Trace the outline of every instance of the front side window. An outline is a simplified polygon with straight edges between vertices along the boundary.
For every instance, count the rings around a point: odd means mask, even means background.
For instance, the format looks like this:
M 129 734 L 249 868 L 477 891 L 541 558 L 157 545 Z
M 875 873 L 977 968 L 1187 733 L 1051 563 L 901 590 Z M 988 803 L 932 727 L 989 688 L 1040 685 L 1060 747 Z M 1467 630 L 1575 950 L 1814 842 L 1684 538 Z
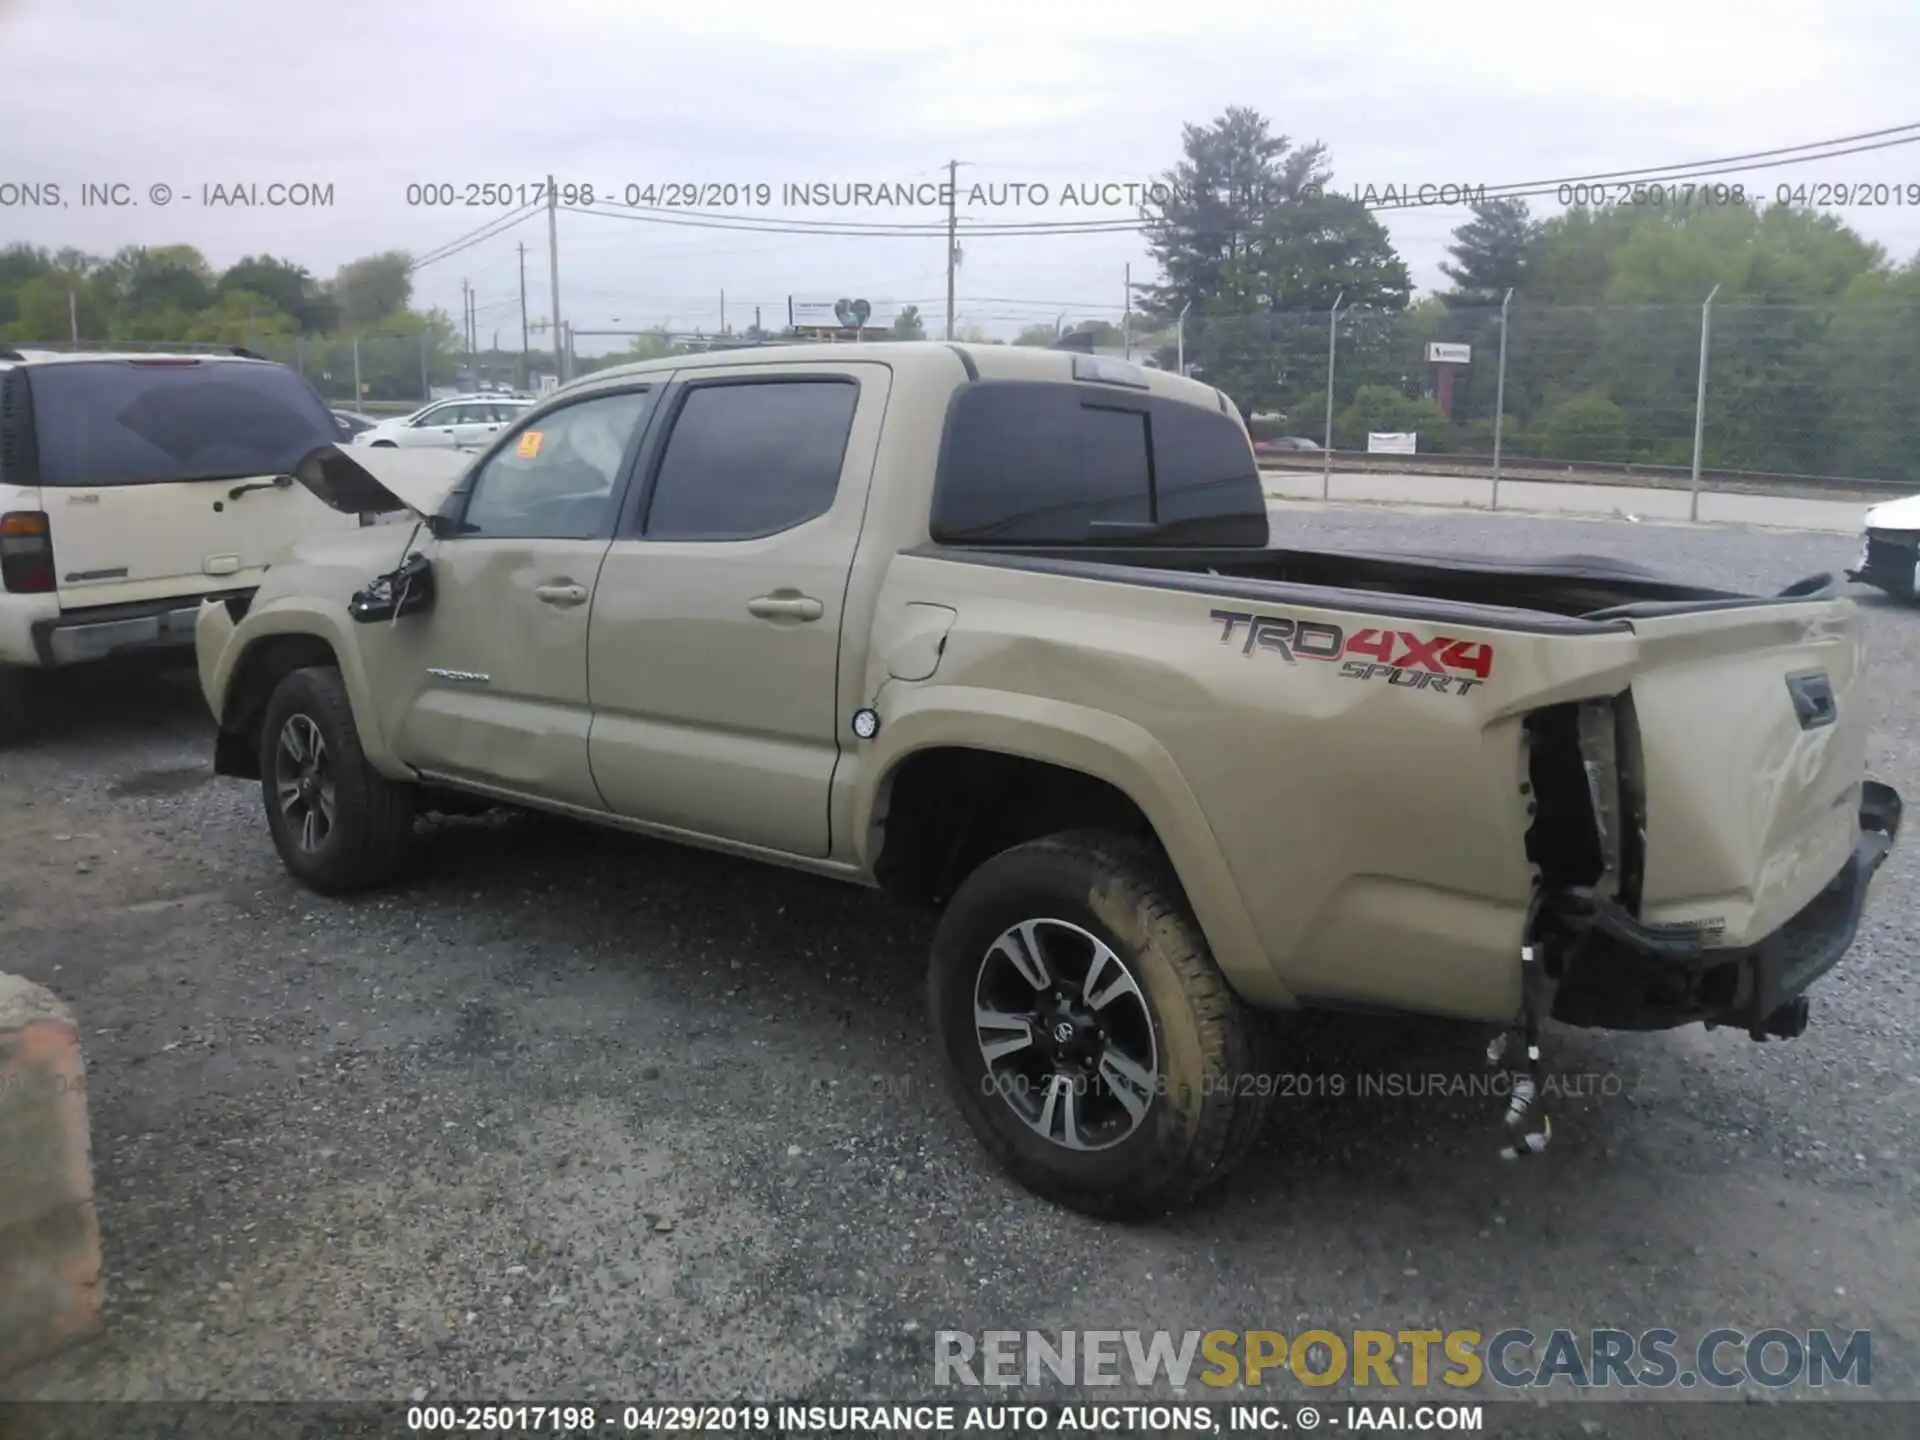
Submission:
M 614 501 L 632 442 L 653 402 L 652 390 L 632 390 L 582 399 L 533 419 L 483 464 L 473 480 L 461 534 L 485 538 L 590 539 L 608 533 Z
M 659 465 L 645 523 L 645 537 L 660 540 L 731 540 L 757 538 L 782 532 L 828 512 L 836 495 L 858 395 L 857 384 L 837 377 L 699 384 L 686 393 Z

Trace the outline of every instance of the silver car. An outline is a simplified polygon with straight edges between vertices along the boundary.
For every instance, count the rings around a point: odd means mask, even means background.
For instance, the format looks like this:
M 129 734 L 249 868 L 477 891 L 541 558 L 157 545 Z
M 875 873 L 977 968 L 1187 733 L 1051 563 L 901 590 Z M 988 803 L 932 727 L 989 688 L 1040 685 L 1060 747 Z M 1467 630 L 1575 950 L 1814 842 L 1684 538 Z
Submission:
M 533 402 L 529 399 L 503 395 L 464 395 L 433 402 L 410 415 L 380 423 L 354 436 L 351 443 L 362 446 L 452 448 L 472 450 L 483 448 L 505 426 L 517 420 Z

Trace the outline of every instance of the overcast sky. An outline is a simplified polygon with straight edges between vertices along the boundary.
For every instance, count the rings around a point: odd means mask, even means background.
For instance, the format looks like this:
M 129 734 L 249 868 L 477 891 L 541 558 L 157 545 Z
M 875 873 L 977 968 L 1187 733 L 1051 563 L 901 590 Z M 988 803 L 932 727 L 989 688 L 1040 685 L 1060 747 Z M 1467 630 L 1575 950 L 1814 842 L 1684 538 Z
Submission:
M 409 207 L 409 183 L 532 182 L 547 173 L 606 192 L 679 182 L 782 186 L 806 182 L 938 181 L 949 158 L 961 161 L 962 195 L 972 184 L 1048 186 L 1049 204 L 964 208 L 972 221 L 1059 220 L 1128 212 L 1062 208 L 1059 186 L 1149 180 L 1177 160 L 1181 126 L 1245 103 L 1270 116 L 1276 132 L 1329 145 L 1338 185 L 1503 184 L 1734 155 L 1920 121 L 1920 7 L 1909 0 L 1612 0 L 1606 5 L 1417 0 L 1285 5 L 1266 0 L 1142 4 L 1132 0 L 968 0 L 964 4 L 607 0 L 301 4 L 301 0 L 0 0 L 0 199 L 33 182 L 59 182 L 63 206 L 12 203 L 0 213 L 0 238 L 107 252 L 125 243 L 198 245 L 216 266 L 264 249 L 325 275 L 354 255 L 391 247 L 426 254 L 506 209 Z M 716 326 L 724 288 L 729 322 L 783 322 L 787 298 L 914 303 L 936 321 L 945 305 L 941 239 L 760 235 L 560 214 L 561 313 L 577 327 Z M 1007 335 L 1024 320 L 1120 314 L 1125 274 L 1153 276 L 1136 235 L 963 240 L 959 321 Z M 528 246 L 529 308 L 549 313 L 545 214 L 418 272 L 416 300 L 458 314 L 462 279 L 476 287 L 482 335 L 518 341 L 518 243 Z M 1770 196 L 1784 182 L 1920 181 L 1920 145 L 1733 177 Z M 1384 217 L 1421 287 L 1432 287 L 1459 210 L 1434 206 Z M 330 208 L 215 208 L 199 201 L 202 185 L 330 183 Z M 1849 209 L 1847 220 L 1903 260 L 1920 250 L 1920 207 Z M 939 209 L 836 211 L 847 220 L 929 222 Z M 81 184 L 126 185 L 132 205 L 82 206 Z M 740 202 L 724 208 L 773 215 L 804 213 Z

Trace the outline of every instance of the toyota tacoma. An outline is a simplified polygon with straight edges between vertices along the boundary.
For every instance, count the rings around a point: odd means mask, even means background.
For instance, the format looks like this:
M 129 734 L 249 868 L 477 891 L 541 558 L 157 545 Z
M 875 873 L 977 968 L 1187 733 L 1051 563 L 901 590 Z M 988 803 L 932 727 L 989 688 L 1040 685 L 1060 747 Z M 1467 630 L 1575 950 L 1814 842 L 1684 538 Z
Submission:
M 958 1107 L 988 1152 L 1034 1191 L 1095 1214 L 1141 1214 L 1180 1205 L 1225 1177 L 1258 1137 L 1277 1059 L 1268 1011 L 1361 1006 L 1491 1023 L 1518 1037 L 1534 1073 L 1542 1022 L 1642 1031 L 1702 1022 L 1791 1037 L 1807 1024 L 1807 989 L 1845 953 L 1900 822 L 1900 797 L 1865 774 L 1865 659 L 1857 610 L 1824 575 L 1764 596 L 1717 591 L 1609 561 L 1345 553 L 1275 544 L 1248 431 L 1221 391 L 1104 357 L 1008 347 L 914 343 L 758 349 L 622 365 L 563 386 L 474 458 L 401 474 L 392 452 L 320 446 L 294 472 L 335 509 L 392 521 L 311 537 L 248 592 L 202 605 L 196 643 L 221 774 L 258 781 L 274 845 L 296 879 L 327 894 L 382 884 L 405 865 L 419 814 L 453 805 L 529 807 L 861 883 L 940 910 L 927 984 L 932 1035 Z

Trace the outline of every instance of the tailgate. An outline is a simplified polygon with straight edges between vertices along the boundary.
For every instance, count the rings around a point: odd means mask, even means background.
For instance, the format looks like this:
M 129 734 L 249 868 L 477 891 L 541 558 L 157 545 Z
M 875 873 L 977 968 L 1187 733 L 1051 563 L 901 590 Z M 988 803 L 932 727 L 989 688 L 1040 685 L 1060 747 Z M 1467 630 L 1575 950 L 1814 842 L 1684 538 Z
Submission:
M 1645 789 L 1645 839 L 1641 918 L 1650 925 L 1697 931 L 1711 947 L 1743 945 L 1770 934 L 1805 906 L 1844 867 L 1858 837 L 1867 719 L 1861 688 L 1864 656 L 1861 621 L 1851 601 L 1830 598 L 1632 618 L 1641 658 L 1630 690 L 1640 731 Z
M 260 570 L 291 542 L 317 529 L 357 523 L 328 509 L 302 486 L 274 482 L 273 477 L 43 490 L 53 547 L 58 593 L 63 609 L 173 594 L 186 595 L 258 582 Z
M 259 360 L 218 356 L 102 356 L 47 361 L 29 374 L 31 461 L 48 518 L 59 598 L 63 608 L 110 605 L 250 584 L 277 554 L 314 528 L 356 523 L 336 515 L 294 482 L 291 471 L 302 456 L 334 439 L 334 421 L 316 393 L 289 369 Z

